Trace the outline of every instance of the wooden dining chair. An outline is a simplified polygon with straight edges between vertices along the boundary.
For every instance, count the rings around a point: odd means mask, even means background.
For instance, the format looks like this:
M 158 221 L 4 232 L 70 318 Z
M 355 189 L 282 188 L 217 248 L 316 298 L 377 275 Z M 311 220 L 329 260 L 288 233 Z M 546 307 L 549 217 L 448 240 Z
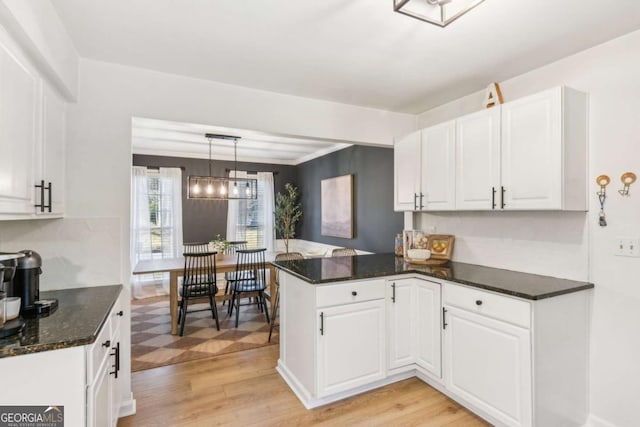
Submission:
M 237 260 L 235 274 L 235 278 L 231 283 L 232 296 L 228 311 L 228 315 L 232 315 L 235 307 L 236 315 L 235 325 L 237 328 L 239 322 L 240 302 L 241 298 L 246 297 L 256 296 L 258 305 L 265 314 L 267 323 L 270 323 L 268 309 L 264 291 L 267 287 L 266 276 L 266 266 L 265 257 L 266 249 L 245 249 L 237 250 Z
M 270 329 L 268 340 L 270 342 L 275 324 L 275 319 L 276 319 L 279 308 L 280 291 L 279 274 L 280 270 L 278 269 L 276 272 L 276 291 L 274 303 L 274 310 L 272 314 Z M 291 252 L 287 253 L 283 253 L 275 255 L 275 261 L 284 261 L 301 260 L 305 258 L 301 253 L 297 252 Z
M 182 288 L 180 290 L 181 301 L 179 306 L 178 321 L 180 325 L 180 336 L 183 336 L 184 328 L 188 311 L 189 300 L 200 299 L 208 297 L 213 318 L 216 322 L 216 327 L 218 331 L 220 330 L 219 321 L 215 299 L 215 296 L 218 290 L 216 283 L 216 264 L 215 257 L 218 252 L 204 252 L 200 253 L 183 253 L 185 261 L 184 267 Z
M 341 256 L 353 256 L 357 255 L 357 253 L 355 249 L 351 248 L 337 248 L 332 250 L 332 257 Z
M 205 242 L 195 242 L 191 243 L 184 243 L 183 246 L 183 252 L 188 254 L 195 253 L 204 253 L 209 251 L 209 243 Z
M 229 241 L 228 243 L 229 245 L 224 252 L 225 255 L 235 255 L 237 250 L 242 250 L 247 249 L 247 241 Z M 235 272 L 225 272 L 224 275 L 225 282 L 225 287 L 224 294 L 228 295 L 230 291 L 232 283 L 235 279 Z M 226 301 L 223 300 L 223 306 L 225 305 Z

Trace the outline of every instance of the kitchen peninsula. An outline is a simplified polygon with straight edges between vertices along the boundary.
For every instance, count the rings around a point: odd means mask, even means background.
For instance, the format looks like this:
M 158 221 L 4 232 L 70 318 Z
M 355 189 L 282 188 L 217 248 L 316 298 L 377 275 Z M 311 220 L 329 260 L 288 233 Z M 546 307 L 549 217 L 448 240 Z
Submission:
M 275 262 L 280 271 L 281 338 L 278 371 L 308 409 L 415 376 L 457 401 L 495 425 L 516 426 L 549 425 L 583 425 L 587 416 L 587 390 L 589 301 L 593 284 L 453 262 L 443 266 L 414 266 L 391 254 L 375 254 L 350 257 L 324 258 Z

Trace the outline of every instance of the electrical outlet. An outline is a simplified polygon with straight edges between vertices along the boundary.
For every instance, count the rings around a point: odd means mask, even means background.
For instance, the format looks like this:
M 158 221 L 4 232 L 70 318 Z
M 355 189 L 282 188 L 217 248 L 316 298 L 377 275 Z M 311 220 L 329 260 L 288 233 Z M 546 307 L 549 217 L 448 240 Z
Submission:
M 436 226 L 428 226 L 427 229 L 427 233 L 430 234 L 436 234 Z
M 615 255 L 617 256 L 636 257 L 640 257 L 640 238 L 624 237 L 620 237 L 616 240 Z

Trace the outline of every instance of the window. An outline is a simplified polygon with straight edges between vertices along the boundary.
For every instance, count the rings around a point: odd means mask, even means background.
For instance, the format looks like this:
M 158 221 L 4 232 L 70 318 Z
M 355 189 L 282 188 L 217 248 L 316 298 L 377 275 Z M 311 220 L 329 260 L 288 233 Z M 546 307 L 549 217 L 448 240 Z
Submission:
M 131 223 L 132 227 L 131 242 L 131 269 L 140 261 L 146 260 L 178 257 L 182 252 L 182 174 L 179 168 L 160 168 L 160 170 L 150 170 L 145 167 L 134 167 L 132 183 L 132 210 Z M 140 298 L 168 293 L 168 275 L 159 273 L 132 277 L 133 294 L 135 298 Z
M 274 203 L 273 174 L 269 172 L 259 172 L 256 177 L 257 181 L 257 198 L 245 200 L 229 200 L 229 205 L 227 225 L 227 240 L 247 241 L 247 249 L 263 248 L 272 251 L 274 247 L 274 221 L 273 217 Z M 239 171 L 237 177 L 248 177 L 247 173 Z

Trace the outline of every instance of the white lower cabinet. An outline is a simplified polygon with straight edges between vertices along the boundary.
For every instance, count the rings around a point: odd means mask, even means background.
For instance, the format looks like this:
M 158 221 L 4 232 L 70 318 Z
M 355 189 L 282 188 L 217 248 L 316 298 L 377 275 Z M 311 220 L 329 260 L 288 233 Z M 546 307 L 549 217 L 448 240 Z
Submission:
M 91 345 L 86 347 L 87 371 L 87 392 L 86 397 L 87 403 L 86 426 L 90 427 L 117 426 L 122 395 L 118 378 L 120 374 L 120 354 L 121 350 L 120 341 L 120 325 L 123 314 L 120 298 L 112 309 L 95 342 Z
M 116 351 L 120 338 L 121 305 L 122 293 L 102 326 L 95 341 L 91 344 L 10 357 L 0 359 L 0 367 L 3 377 L 3 384 L 11 384 L 11 387 L 0 387 L 0 401 L 4 405 L 46 405 L 55 404 L 64 407 L 65 425 L 87 427 L 113 427 L 117 425 L 122 398 L 121 386 L 118 379 L 119 355 Z
M 313 408 L 415 375 L 497 426 L 523 427 L 536 426 L 582 426 L 586 422 L 587 408 L 589 292 L 577 292 L 534 301 L 509 296 L 449 282 L 423 279 L 419 276 L 345 282 L 328 285 L 314 285 L 281 271 L 281 319 L 279 372 L 307 408 Z
M 444 344 L 443 358 L 446 367 L 445 380 L 446 388 L 509 426 L 530 426 L 532 405 L 531 384 L 531 353 L 530 330 L 472 312 L 447 306 L 445 315 Z
M 440 320 L 441 316 L 440 283 L 419 279 L 410 278 L 387 281 L 388 354 L 388 367 L 390 371 L 394 371 L 416 369 L 414 364 L 437 377 L 441 377 L 441 353 Z
M 384 378 L 386 374 L 384 353 L 385 343 L 385 309 L 384 300 L 379 299 L 372 301 L 350 304 L 318 310 L 319 333 L 317 334 L 318 340 L 318 396 L 322 397 L 358 387 Z
M 388 366 L 390 370 L 406 367 L 412 369 L 411 365 L 415 363 L 416 357 L 416 324 L 413 320 L 416 312 L 416 300 L 415 296 L 416 292 L 415 279 L 399 279 L 388 281 L 387 287 L 388 351 Z

